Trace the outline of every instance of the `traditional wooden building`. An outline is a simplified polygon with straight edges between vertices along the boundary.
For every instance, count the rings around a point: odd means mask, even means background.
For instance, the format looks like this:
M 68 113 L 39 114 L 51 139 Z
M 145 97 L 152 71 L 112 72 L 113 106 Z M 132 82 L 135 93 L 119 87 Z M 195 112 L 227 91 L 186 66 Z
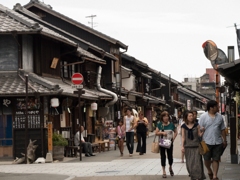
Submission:
M 21 152 L 25 152 L 25 127 L 26 107 L 28 110 L 28 138 L 36 140 L 38 147 L 36 153 L 37 157 L 45 157 L 47 149 L 46 132 L 47 123 L 51 121 L 53 125 L 53 132 L 62 132 L 66 138 L 71 139 L 76 130 L 79 125 L 78 114 L 78 106 L 77 95 L 73 93 L 76 89 L 72 88 L 70 78 L 74 72 L 79 72 L 83 74 L 85 80 L 83 86 L 86 93 L 81 96 L 82 100 L 80 105 L 82 110 L 81 118 L 90 135 L 95 133 L 95 119 L 90 107 L 91 103 L 96 102 L 104 104 L 108 101 L 112 99 L 111 95 L 99 91 L 91 85 L 96 81 L 96 76 L 93 78 L 89 77 L 89 71 L 96 72 L 99 65 L 105 66 L 107 61 L 79 47 L 78 44 L 64 36 L 50 29 L 43 24 L 35 21 L 20 13 L 0 5 L 0 76 L 0 108 L 0 157 L 19 157 Z M 60 102 L 60 106 L 56 108 L 52 107 L 50 101 L 53 98 L 58 98 Z M 26 92 L 25 88 L 26 80 L 25 75 L 28 75 L 28 94 L 29 98 L 28 104 L 26 104 Z

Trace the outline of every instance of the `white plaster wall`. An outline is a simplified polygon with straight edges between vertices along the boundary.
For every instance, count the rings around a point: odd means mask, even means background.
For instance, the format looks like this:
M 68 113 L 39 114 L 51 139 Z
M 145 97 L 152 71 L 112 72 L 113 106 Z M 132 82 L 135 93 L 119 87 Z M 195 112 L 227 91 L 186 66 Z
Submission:
M 33 67 L 33 41 L 32 36 L 28 35 L 23 35 L 22 38 L 22 61 L 23 69 L 26 71 L 30 72 L 34 72 Z
M 122 87 L 123 87 L 128 90 L 130 91 L 131 90 L 135 90 L 135 75 L 131 75 L 130 78 L 122 79 Z

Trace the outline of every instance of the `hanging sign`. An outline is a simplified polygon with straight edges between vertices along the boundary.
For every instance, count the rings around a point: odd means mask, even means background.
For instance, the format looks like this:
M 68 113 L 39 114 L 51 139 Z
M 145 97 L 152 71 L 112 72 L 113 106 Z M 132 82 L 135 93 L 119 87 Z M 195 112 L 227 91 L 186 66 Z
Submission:
M 52 65 L 51 63 L 51 68 L 56 69 L 57 65 L 59 59 L 57 58 L 53 58 Z

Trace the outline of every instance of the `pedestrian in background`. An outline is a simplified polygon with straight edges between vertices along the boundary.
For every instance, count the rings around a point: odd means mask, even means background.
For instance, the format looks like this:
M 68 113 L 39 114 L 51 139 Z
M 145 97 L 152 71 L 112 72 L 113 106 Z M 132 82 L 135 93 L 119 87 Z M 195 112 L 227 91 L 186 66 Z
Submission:
M 222 116 L 218 113 L 218 104 L 215 100 L 210 100 L 207 104 L 207 112 L 201 115 L 199 122 L 200 122 L 200 127 L 204 127 L 205 128 L 205 132 L 203 136 L 203 139 L 207 145 L 210 151 L 204 155 L 204 163 L 208 170 L 208 174 L 210 179 L 218 180 L 217 173 L 218 173 L 219 165 L 219 161 L 222 154 L 227 145 L 226 137 L 225 128 L 224 122 Z M 211 163 L 212 164 L 212 168 L 214 169 L 211 169 Z M 210 160 L 212 159 L 213 161 Z
M 158 123 L 155 133 L 155 135 L 160 136 L 162 136 L 163 139 L 167 139 L 172 141 L 172 143 L 170 149 L 164 148 L 165 147 L 160 147 L 160 151 L 161 163 L 163 172 L 163 176 L 161 177 L 165 178 L 167 177 L 166 174 L 165 165 L 166 167 L 166 150 L 167 152 L 167 156 L 168 158 L 170 175 L 174 177 L 174 173 L 172 169 L 173 159 L 173 143 L 177 135 L 177 130 L 173 123 L 170 122 L 170 117 L 168 112 L 166 111 L 165 111 L 161 113 L 160 120 L 162 122 Z
M 195 122 L 198 123 L 199 123 L 199 120 L 197 118 L 197 114 L 198 114 L 196 110 L 191 111 L 193 112 L 193 117 Z
M 178 135 L 180 135 L 180 147 L 182 144 L 182 127 L 181 127 L 184 123 L 184 119 L 182 114 L 179 119 L 178 131 Z M 182 150 L 181 152 L 181 162 L 184 163 L 184 154 L 185 154 Z
M 195 121 L 194 116 L 192 111 L 190 111 L 185 114 L 184 118 L 184 122 L 185 122 L 182 126 L 182 150 L 185 154 L 186 160 L 186 164 L 189 175 L 190 176 L 192 180 L 195 179 L 199 180 L 206 179 L 204 172 L 202 157 L 199 152 L 199 137 L 203 137 L 202 136 L 204 132 L 204 128 L 201 129 L 203 130 L 201 133 L 199 124 Z
M 124 145 L 123 147 L 123 145 L 125 137 L 125 129 L 123 125 L 123 121 L 121 121 L 123 120 L 119 121 L 119 124 L 117 128 L 117 132 L 118 144 L 121 156 L 123 156 Z
M 124 118 L 124 123 L 126 134 L 126 144 L 129 152 L 129 156 L 131 157 L 133 153 L 134 145 L 134 129 L 136 126 L 136 121 L 135 116 L 132 115 L 132 109 L 130 108 L 128 108 L 126 112 L 127 114 Z
M 139 155 L 144 155 L 142 154 L 146 153 L 146 136 L 148 121 L 146 117 L 144 117 L 144 114 L 141 110 L 139 113 L 139 118 L 137 120 L 137 135 L 138 143 L 136 152 L 139 152 Z

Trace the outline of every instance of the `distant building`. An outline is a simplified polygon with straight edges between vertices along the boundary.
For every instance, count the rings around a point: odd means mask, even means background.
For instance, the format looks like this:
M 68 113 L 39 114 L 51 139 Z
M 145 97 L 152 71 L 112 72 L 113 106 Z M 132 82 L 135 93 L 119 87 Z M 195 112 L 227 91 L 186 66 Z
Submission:
M 215 99 L 216 101 L 216 73 L 215 75 L 216 71 L 215 70 L 211 68 L 207 68 L 206 71 L 206 73 L 200 77 L 200 88 L 199 92 L 204 95 L 212 99 Z M 219 83 L 221 82 L 220 79 L 220 75 L 219 78 Z M 220 87 L 220 84 L 219 85 Z
M 193 90 L 197 92 L 199 92 L 199 90 L 200 78 L 194 78 L 190 77 L 192 78 L 186 77 L 185 79 L 184 77 L 184 82 L 181 83 L 185 86 L 183 87 Z

